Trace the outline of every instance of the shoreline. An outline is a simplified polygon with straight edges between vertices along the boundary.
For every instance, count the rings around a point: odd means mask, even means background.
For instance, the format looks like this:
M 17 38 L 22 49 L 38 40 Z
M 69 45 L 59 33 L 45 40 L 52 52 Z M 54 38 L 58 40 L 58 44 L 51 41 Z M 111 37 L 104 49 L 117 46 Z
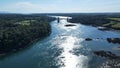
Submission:
M 36 38 L 36 39 L 32 41 L 28 44 L 23 47 L 16 49 L 11 50 L 10 52 L 0 53 L 0 58 L 3 58 L 7 56 L 8 55 L 9 55 L 19 52 L 28 48 L 32 46 L 32 44 L 33 44 L 39 41 L 44 39 L 50 35 L 51 33 L 50 34 L 44 37 L 38 38 Z
M 0 44 L 1 42 L 0 47 L 0 57 L 3 56 L 4 56 L 12 52 L 16 52 L 27 47 L 36 41 L 44 38 L 50 35 L 52 30 L 51 27 L 50 22 L 54 20 L 54 18 L 52 18 L 45 16 L 28 15 L 23 15 L 14 14 L 10 15 L 4 15 L 0 17 L 0 18 L 4 18 L 3 19 L 2 23 L 1 21 L 0 24 L 2 24 L 0 30 Z M 8 21 L 7 19 L 9 18 L 10 20 Z M 24 18 L 21 18 L 22 16 Z M 38 18 L 35 17 L 40 17 Z M 21 17 L 19 17 L 20 15 Z M 26 18 L 27 16 L 27 20 Z M 3 23 L 4 22 L 6 23 Z

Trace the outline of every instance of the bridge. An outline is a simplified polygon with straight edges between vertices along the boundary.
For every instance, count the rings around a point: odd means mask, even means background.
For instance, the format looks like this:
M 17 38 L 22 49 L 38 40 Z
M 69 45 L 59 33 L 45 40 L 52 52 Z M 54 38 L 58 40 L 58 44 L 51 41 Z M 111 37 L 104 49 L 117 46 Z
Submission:
M 68 17 L 60 16 L 54 16 L 57 20 L 58 24 L 60 21 L 61 20 L 67 20 L 68 23 L 69 19 L 72 19 L 72 17 Z
M 59 20 L 67 20 L 68 23 L 69 19 L 72 19 L 72 17 L 68 17 L 62 16 L 50 16 L 56 18 L 58 23 L 61 21 Z

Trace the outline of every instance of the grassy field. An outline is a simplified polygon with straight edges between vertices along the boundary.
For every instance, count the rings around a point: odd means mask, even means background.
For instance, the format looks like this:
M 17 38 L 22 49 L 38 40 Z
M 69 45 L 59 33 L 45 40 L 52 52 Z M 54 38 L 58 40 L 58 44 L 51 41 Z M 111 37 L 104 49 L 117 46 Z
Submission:
M 23 20 L 25 21 L 21 21 L 16 24 L 18 24 L 27 26 L 30 25 L 30 22 L 34 22 L 36 20 Z
M 110 20 L 120 21 L 120 18 L 107 18 Z
M 21 25 L 30 25 L 30 20 L 24 20 L 26 21 L 21 21 Z
M 105 27 L 110 27 L 114 29 L 120 29 L 120 18 L 106 18 L 112 21 L 111 22 L 103 25 Z

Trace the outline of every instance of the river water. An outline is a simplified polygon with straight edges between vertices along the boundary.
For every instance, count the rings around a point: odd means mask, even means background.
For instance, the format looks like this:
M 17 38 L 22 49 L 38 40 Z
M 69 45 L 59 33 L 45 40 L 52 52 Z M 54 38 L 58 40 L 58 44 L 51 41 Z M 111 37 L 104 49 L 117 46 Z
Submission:
M 93 54 L 93 51 L 97 51 L 101 50 L 110 51 L 118 55 L 120 55 L 120 53 L 118 50 L 114 50 L 115 47 L 119 46 L 119 44 L 115 44 L 109 43 L 106 41 L 106 38 L 111 37 L 120 37 L 120 32 L 107 31 L 103 31 L 99 30 L 95 27 L 82 25 L 83 24 L 74 24 L 77 26 L 73 26 L 67 27 L 64 25 L 69 24 L 66 19 L 62 19 L 61 21 L 60 19 L 60 23 L 57 23 L 57 20 L 56 20 L 52 22 L 51 21 L 52 31 L 51 35 L 42 40 L 39 41 L 31 45 L 32 46 L 26 49 L 16 53 L 8 56 L 3 59 L 0 59 L 0 68 L 100 68 L 103 62 L 107 61 L 106 59 L 99 57 Z M 90 41 L 85 41 L 85 38 L 91 38 L 94 40 Z

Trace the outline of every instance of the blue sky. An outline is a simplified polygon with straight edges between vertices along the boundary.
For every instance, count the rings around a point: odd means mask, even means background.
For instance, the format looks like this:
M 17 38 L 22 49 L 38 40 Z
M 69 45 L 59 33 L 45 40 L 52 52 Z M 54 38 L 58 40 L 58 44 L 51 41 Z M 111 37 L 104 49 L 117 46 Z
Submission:
M 0 11 L 4 11 L 16 13 L 89 13 L 93 12 L 91 13 L 96 12 L 120 12 L 120 0 L 0 0 Z

